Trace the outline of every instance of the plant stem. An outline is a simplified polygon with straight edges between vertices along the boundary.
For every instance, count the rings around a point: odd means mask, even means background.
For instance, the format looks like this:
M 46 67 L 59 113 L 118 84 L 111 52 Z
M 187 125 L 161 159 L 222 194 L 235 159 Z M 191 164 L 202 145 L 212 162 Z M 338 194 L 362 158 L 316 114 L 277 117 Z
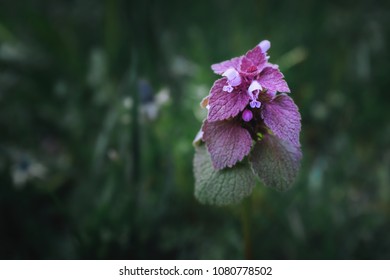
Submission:
M 243 242 L 244 250 L 244 255 L 245 259 L 252 259 L 253 257 L 252 250 L 252 246 L 251 225 L 251 215 L 252 209 L 251 196 L 248 196 L 250 197 L 244 199 L 242 205 L 242 214 L 241 218 L 242 222 L 242 227 L 244 243 Z

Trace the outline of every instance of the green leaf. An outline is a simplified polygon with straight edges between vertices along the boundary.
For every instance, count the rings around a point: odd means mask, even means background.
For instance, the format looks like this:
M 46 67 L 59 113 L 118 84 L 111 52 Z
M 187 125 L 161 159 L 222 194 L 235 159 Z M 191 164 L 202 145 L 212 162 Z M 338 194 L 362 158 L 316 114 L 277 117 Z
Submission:
M 298 173 L 302 156 L 300 147 L 294 145 L 286 141 L 284 141 L 272 135 L 265 135 L 262 140 L 256 143 L 250 155 L 249 159 L 253 171 L 266 186 L 269 187 L 274 188 L 280 191 L 286 191 L 291 187 Z
M 237 203 L 246 197 L 250 195 L 255 184 L 255 177 L 253 174 L 247 161 L 245 160 L 231 168 L 226 168 L 222 170 L 218 171 L 213 168 L 210 156 L 207 151 L 205 145 L 195 147 L 194 167 L 195 183 L 195 196 L 201 203 L 219 205 L 219 206 Z

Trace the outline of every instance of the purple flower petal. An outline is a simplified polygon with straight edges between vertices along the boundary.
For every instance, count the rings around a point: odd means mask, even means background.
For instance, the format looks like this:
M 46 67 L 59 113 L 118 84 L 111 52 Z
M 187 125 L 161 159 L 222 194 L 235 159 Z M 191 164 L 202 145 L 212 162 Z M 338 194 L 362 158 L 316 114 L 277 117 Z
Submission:
M 218 170 L 227 167 L 233 167 L 238 162 L 242 160 L 250 152 L 252 144 L 252 139 L 248 131 L 240 126 L 240 123 L 235 121 L 229 121 L 209 122 L 206 120 L 203 125 L 202 130 L 204 132 L 203 139 L 206 143 L 207 148 L 211 156 L 211 158 L 214 168 Z
M 239 70 L 244 74 L 254 76 L 261 72 L 264 68 L 266 66 L 267 60 L 265 53 L 263 53 L 261 48 L 257 45 L 256 47 L 246 53 L 246 55 L 242 58 Z
M 225 71 L 222 75 L 223 76 L 224 76 L 228 79 L 228 83 L 232 86 L 237 86 L 241 84 L 242 80 L 239 73 L 233 68 L 229 68 L 229 69 Z
M 230 85 L 228 85 L 230 84 L 226 85 L 223 87 L 223 91 L 230 93 L 235 89 Z
M 259 43 L 259 47 L 260 47 L 263 53 L 265 53 L 270 49 L 271 45 L 270 41 L 266 40 L 264 40 Z
M 277 68 L 271 67 L 266 67 L 261 73 L 258 79 L 258 80 L 262 86 L 268 90 L 271 94 L 275 94 L 277 92 L 289 93 L 291 91 L 290 90 L 286 82 L 283 78 L 284 77 L 282 73 Z
M 237 115 L 245 108 L 249 101 L 249 95 L 245 92 L 244 94 L 240 89 L 235 89 L 230 93 L 223 90 L 224 87 L 227 83 L 226 78 L 223 78 L 216 81 L 211 89 L 210 93 L 209 104 L 210 108 L 208 113 L 208 117 L 207 119 L 211 122 L 228 119 Z
M 240 64 L 241 60 L 242 57 L 237 57 L 230 60 L 225 61 L 215 64 L 214 63 L 211 67 L 214 72 L 215 73 L 221 75 L 227 70 L 230 68 L 238 69 Z
M 296 146 L 300 146 L 299 139 L 299 135 L 301 128 L 301 117 L 297 107 L 292 99 L 288 96 L 284 94 L 280 94 L 275 99 L 268 103 L 263 103 L 262 110 L 262 117 L 266 125 L 271 129 L 274 134 L 281 139 L 289 142 Z
M 252 100 L 250 103 L 250 107 L 253 108 L 260 108 L 261 106 L 261 102 L 260 102 L 256 100 Z
M 259 92 L 263 90 L 262 86 L 260 84 L 258 81 L 254 80 L 255 81 L 252 81 L 247 91 L 251 98 L 254 99 L 258 97 Z

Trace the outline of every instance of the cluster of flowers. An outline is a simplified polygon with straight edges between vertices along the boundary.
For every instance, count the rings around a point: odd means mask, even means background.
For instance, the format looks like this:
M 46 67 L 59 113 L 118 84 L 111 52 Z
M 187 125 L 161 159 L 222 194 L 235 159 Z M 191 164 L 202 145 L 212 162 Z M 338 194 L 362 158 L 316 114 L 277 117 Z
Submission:
M 208 109 L 207 118 L 204 122 L 197 140 L 201 139 L 205 142 L 215 170 L 220 170 L 228 167 L 232 167 L 250 153 L 254 144 L 261 142 L 266 135 L 272 135 L 293 148 L 300 153 L 299 133 L 301 128 L 300 115 L 294 101 L 286 94 L 291 92 L 278 66 L 269 62 L 269 57 L 267 53 L 271 45 L 268 40 L 264 40 L 244 55 L 211 66 L 212 70 L 223 78 L 216 80 L 210 91 L 209 95 L 200 104 Z

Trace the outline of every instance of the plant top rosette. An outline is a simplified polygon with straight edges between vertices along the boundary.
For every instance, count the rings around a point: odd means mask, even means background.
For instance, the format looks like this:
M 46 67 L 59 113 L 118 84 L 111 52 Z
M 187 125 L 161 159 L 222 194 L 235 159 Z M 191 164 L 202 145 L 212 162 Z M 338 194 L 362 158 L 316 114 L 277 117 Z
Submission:
M 201 106 L 208 109 L 208 115 L 194 141 L 195 151 L 194 164 L 195 186 L 195 196 L 203 203 L 221 205 L 236 203 L 251 193 L 256 181 L 256 177 L 266 186 L 282 191 L 289 189 L 297 176 L 302 156 L 299 139 L 301 127 L 301 118 L 297 107 L 294 102 L 287 94 L 290 90 L 278 66 L 269 62 L 269 57 L 267 53 L 271 45 L 268 40 L 264 40 L 244 55 L 211 66 L 212 70 L 223 77 L 215 81 L 208 96 L 203 99 Z

